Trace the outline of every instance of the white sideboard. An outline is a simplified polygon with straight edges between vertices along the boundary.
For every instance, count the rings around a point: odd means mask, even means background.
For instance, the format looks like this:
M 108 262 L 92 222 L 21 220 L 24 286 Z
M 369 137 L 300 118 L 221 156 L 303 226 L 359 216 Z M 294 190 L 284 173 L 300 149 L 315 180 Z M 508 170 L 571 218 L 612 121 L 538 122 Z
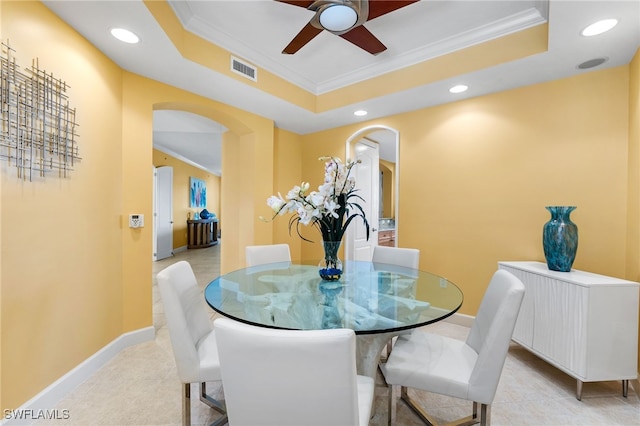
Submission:
M 546 361 L 573 377 L 577 379 L 577 400 L 581 399 L 583 382 L 622 380 L 623 396 L 627 397 L 628 381 L 637 378 L 638 346 L 639 283 L 581 271 L 562 272 L 550 271 L 544 262 L 498 262 L 499 269 L 507 270 L 519 278 L 525 285 L 525 294 L 513 336 L 513 340 Z

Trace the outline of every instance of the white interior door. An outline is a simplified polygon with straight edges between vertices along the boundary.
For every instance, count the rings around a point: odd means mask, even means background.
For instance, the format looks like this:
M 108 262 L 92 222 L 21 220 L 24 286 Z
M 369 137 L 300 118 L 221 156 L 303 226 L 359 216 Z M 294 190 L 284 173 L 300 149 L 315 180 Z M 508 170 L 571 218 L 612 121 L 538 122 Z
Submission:
M 154 260 L 160 260 L 169 257 L 173 254 L 173 202 L 172 198 L 173 178 L 173 168 L 165 166 L 156 168 L 154 172 L 154 231 Z
M 358 200 L 364 211 L 370 228 L 369 239 L 366 238 L 366 230 L 361 220 L 354 219 L 347 232 L 345 259 L 368 261 L 372 260 L 373 247 L 377 245 L 378 237 L 377 233 L 379 213 L 379 145 L 372 141 L 363 139 L 355 144 L 355 159 L 361 161 L 351 171 L 355 173 L 357 193 L 364 201 Z

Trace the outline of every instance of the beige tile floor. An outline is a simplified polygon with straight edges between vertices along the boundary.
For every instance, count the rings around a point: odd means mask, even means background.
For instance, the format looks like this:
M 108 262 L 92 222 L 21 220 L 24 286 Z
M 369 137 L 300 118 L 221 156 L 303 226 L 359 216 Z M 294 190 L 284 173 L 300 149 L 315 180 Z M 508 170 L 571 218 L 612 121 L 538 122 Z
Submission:
M 123 351 L 84 383 L 59 402 L 56 408 L 69 410 L 70 419 L 35 423 L 59 425 L 179 425 L 181 421 L 181 386 L 177 377 L 172 350 L 164 320 L 161 302 L 155 286 L 155 274 L 163 268 L 176 261 L 186 259 L 191 264 L 202 289 L 219 274 L 219 245 L 210 248 L 181 252 L 172 258 L 153 263 L 154 279 L 154 324 L 157 332 L 155 340 L 134 346 Z M 492 408 L 492 425 L 640 425 L 640 397 L 630 386 L 628 398 L 622 398 L 620 382 L 585 383 L 582 402 L 575 399 L 576 381 L 513 343 L 506 361 L 501 380 Z M 446 397 L 416 391 L 415 395 L 429 412 L 441 421 L 449 421 L 469 414 L 470 404 Z M 375 412 L 370 422 L 371 426 L 386 425 L 387 405 L 387 389 L 379 376 L 376 391 Z M 192 401 L 192 423 L 199 425 L 208 424 L 218 416 L 196 398 Z M 469 329 L 454 324 L 443 322 L 428 326 L 430 331 L 464 339 Z M 422 425 L 420 421 L 402 402 L 398 402 L 398 425 Z M 221 397 L 220 383 L 211 383 L 209 392 Z M 192 395 L 197 395 L 197 387 L 193 384 Z

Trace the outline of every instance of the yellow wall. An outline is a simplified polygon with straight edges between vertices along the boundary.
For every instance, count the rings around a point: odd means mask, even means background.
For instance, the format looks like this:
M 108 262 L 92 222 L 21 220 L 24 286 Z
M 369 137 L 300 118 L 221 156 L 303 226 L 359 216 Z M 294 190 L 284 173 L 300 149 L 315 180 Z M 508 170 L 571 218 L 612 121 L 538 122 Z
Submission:
M 628 67 L 620 67 L 518 89 L 303 136 L 303 180 L 318 180 L 322 175 L 316 164 L 318 155 L 327 154 L 344 156 L 344 141 L 362 127 L 377 124 L 396 128 L 400 133 L 398 245 L 421 249 L 421 268 L 445 276 L 460 286 L 466 296 L 461 313 L 474 315 L 498 260 L 544 260 L 541 240 L 542 226 L 549 218 L 545 205 L 578 205 L 572 217 L 579 227 L 580 239 L 575 268 L 621 277 L 626 276 L 627 200 L 627 149 L 629 122 L 628 102 L 629 84 Z
M 10 39 L 20 66 L 29 66 L 32 58 L 39 58 L 41 67 L 64 79 L 70 86 L 70 102 L 78 111 L 80 153 L 82 160 L 68 179 L 51 178 L 30 183 L 17 180 L 14 171 L 3 162 L 0 224 L 2 263 L 0 290 L 0 341 L 1 408 L 17 408 L 123 333 L 152 326 L 151 260 L 152 256 L 152 221 L 139 229 L 128 229 L 126 218 L 133 212 L 152 218 L 152 122 L 154 109 L 184 110 L 210 118 L 230 129 L 225 136 L 240 142 L 226 147 L 225 152 L 237 158 L 237 165 L 224 170 L 230 181 L 225 190 L 242 196 L 242 203 L 222 203 L 219 215 L 225 218 L 227 242 L 223 251 L 222 270 L 227 271 L 244 265 L 244 247 L 257 241 L 269 242 L 273 235 L 273 225 L 262 223 L 260 228 L 253 230 L 257 208 L 273 190 L 273 163 L 274 127 L 272 121 L 123 71 L 38 2 L 5 2 L 0 3 L 2 40 Z
M 628 219 L 626 269 L 626 278 L 636 281 L 640 281 L 640 51 L 639 49 L 630 65 L 629 114 L 629 141 L 628 160 L 629 164 L 628 193 Z M 639 328 L 639 351 L 640 355 L 640 326 Z M 640 371 L 640 356 L 639 354 L 638 371 Z
M 2 41 L 9 40 L 21 69 L 30 66 L 32 58 L 39 58 L 40 67 L 67 81 L 71 106 L 77 108 L 80 155 L 82 159 L 66 179 L 52 175 L 32 182 L 17 180 L 15 170 L 3 160 L 0 164 L 2 191 L 0 196 L 2 211 L 0 227 L 2 234 L 0 251 L 3 265 L 0 284 L 1 300 L 1 408 L 16 408 L 123 333 L 123 243 L 125 236 L 122 218 L 123 209 L 122 86 L 122 71 L 76 33 L 64 26 L 39 2 L 1 2 L 1 31 Z
M 218 219 L 218 230 L 221 230 L 222 220 L 220 214 L 220 177 L 199 168 L 195 167 L 159 150 L 153 149 L 153 164 L 155 167 L 168 166 L 173 168 L 173 248 L 175 249 L 187 246 L 187 222 L 188 216 L 193 217 L 198 209 L 191 208 L 189 191 L 190 185 L 190 177 L 194 177 L 206 181 L 207 193 L 207 204 L 206 209 L 211 213 L 215 213 Z
M 284 198 L 288 191 L 295 185 L 299 185 L 302 181 L 302 170 L 300 161 L 300 157 L 302 149 L 300 135 L 276 128 L 276 134 L 274 168 L 274 190 L 264 198 L 264 205 L 257 210 L 264 211 L 263 216 L 268 219 L 272 219 L 273 213 L 266 205 L 266 199 L 271 195 L 276 195 L 279 191 Z M 301 256 L 301 246 L 302 242 L 293 229 L 289 234 L 288 221 L 288 217 L 279 217 L 274 220 L 274 228 L 273 243 L 286 243 L 290 245 L 291 255 L 293 260 L 303 260 Z
M 421 249 L 421 268 L 446 276 L 462 288 L 466 298 L 460 313 L 474 315 L 491 276 L 500 260 L 544 260 L 541 238 L 543 224 L 550 219 L 544 205 L 578 205 L 572 217 L 579 227 L 580 241 L 574 268 L 639 281 L 640 207 L 640 52 L 629 67 L 624 66 L 380 119 L 303 136 L 302 180 L 316 182 L 323 176 L 317 165 L 318 155 L 335 155 L 344 158 L 344 142 L 361 128 L 373 125 L 389 126 L 400 132 L 400 207 L 397 239 L 399 246 Z M 302 244 L 302 257 L 311 258 L 321 255 L 317 245 Z
M 629 231 L 627 261 L 627 276 L 635 281 L 640 281 L 640 49 L 639 49 L 630 65 L 629 116 L 629 151 L 628 155 L 629 165 L 629 214 L 628 223 Z
M 382 195 L 383 201 L 383 213 L 381 217 L 387 218 L 391 218 L 395 217 L 395 210 L 394 212 L 395 202 L 394 196 L 395 188 L 394 184 L 395 182 L 395 163 L 387 162 L 389 161 L 380 160 L 380 168 L 383 173 L 383 191 Z

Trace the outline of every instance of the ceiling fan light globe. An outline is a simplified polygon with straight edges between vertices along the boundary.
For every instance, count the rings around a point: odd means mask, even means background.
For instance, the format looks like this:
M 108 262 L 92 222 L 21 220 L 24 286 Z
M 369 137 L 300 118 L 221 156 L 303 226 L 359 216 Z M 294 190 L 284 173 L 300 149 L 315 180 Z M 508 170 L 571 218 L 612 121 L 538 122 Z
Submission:
M 330 31 L 344 31 L 354 26 L 357 22 L 358 16 L 355 10 L 348 6 L 335 4 L 337 5 L 331 5 L 322 11 L 319 16 L 319 21 L 323 28 Z

